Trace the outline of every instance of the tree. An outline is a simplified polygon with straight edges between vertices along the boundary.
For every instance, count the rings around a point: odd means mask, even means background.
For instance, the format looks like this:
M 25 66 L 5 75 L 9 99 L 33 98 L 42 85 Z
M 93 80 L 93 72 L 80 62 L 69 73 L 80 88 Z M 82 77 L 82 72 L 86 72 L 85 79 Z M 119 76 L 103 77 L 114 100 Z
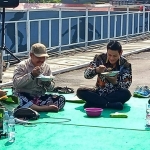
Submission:
M 61 3 L 61 0 L 26 0 L 30 3 Z

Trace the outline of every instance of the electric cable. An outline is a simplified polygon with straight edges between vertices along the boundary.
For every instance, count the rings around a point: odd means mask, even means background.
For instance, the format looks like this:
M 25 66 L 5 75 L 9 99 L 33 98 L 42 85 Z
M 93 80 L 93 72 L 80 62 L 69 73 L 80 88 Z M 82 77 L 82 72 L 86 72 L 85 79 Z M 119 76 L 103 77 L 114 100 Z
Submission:
M 56 119 L 64 119 L 64 121 L 56 122 L 45 121 L 41 122 L 33 122 L 29 121 L 25 124 L 22 125 L 29 127 L 32 126 L 37 126 L 35 125 L 45 123 L 54 124 L 65 125 L 72 126 L 87 127 L 99 128 L 114 129 L 127 130 L 142 131 L 148 131 L 149 133 L 150 129 L 150 128 L 140 129 L 130 128 L 116 127 L 105 126 L 101 126 L 89 125 L 79 124 L 71 123 L 73 124 L 69 123 L 64 123 L 66 122 L 70 122 L 71 120 L 72 119 L 64 118 L 59 118 L 51 117 L 49 118 Z

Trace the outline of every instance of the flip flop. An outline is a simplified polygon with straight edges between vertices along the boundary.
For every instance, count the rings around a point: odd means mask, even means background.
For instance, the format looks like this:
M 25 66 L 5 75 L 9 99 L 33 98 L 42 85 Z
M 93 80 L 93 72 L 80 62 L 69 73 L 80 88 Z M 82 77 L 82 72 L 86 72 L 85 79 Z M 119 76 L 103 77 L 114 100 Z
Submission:
M 68 88 L 67 86 L 65 87 L 55 87 L 53 91 L 54 92 L 56 92 L 60 94 L 67 94 L 74 93 L 74 90 L 72 88 Z

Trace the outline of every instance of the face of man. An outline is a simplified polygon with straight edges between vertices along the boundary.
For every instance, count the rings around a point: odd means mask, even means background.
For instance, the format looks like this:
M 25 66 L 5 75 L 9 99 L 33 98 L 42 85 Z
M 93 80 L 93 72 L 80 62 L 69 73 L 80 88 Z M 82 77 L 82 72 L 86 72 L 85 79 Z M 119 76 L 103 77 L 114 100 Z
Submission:
M 36 67 L 36 66 L 40 66 L 45 62 L 46 58 L 47 57 L 38 57 L 33 54 L 34 53 L 30 53 L 31 60 L 33 65 Z
M 109 61 L 112 65 L 116 64 L 116 63 L 120 57 L 122 53 L 123 52 L 119 53 L 118 51 L 113 51 L 115 50 L 108 49 L 107 52 L 107 57 Z

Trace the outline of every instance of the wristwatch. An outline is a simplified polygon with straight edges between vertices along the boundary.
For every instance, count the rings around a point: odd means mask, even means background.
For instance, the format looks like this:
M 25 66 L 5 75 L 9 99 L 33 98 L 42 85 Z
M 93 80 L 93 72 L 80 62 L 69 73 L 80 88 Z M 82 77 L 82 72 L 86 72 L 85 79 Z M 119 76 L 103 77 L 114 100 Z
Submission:
M 95 67 L 94 69 L 94 73 L 97 74 L 96 69 Z
M 32 71 L 30 74 L 32 79 L 34 80 L 35 78 L 32 73 Z

